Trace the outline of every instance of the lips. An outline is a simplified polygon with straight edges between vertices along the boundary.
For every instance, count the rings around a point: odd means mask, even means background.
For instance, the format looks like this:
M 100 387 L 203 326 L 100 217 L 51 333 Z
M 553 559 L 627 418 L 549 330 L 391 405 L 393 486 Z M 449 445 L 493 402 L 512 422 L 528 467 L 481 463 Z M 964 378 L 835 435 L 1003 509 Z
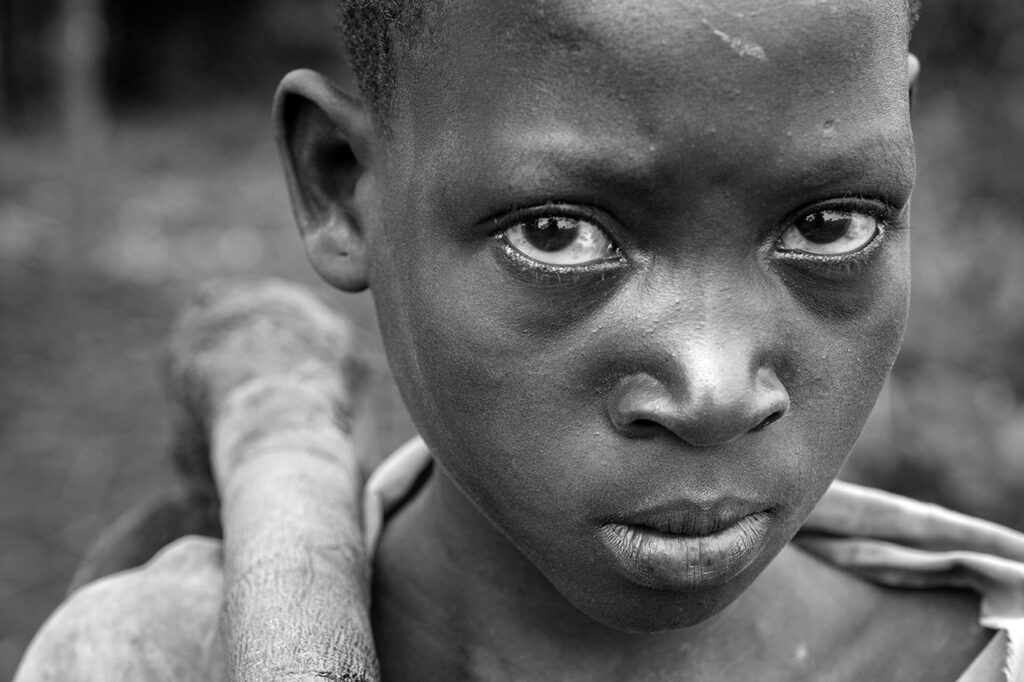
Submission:
M 751 565 L 765 547 L 771 513 L 763 505 L 732 499 L 725 499 L 709 505 L 681 502 L 635 513 L 602 525 L 598 534 L 599 539 L 615 560 L 621 573 L 630 581 L 645 587 L 678 591 L 694 591 L 723 585 L 736 577 Z

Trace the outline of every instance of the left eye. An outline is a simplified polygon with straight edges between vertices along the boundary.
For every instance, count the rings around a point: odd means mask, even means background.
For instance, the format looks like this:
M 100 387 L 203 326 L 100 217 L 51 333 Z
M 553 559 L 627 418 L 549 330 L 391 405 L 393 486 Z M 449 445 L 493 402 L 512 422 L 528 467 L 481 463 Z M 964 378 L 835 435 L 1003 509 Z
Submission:
M 785 230 L 779 239 L 781 250 L 827 256 L 836 256 L 848 254 L 858 251 L 872 242 L 881 229 L 881 221 L 876 217 L 855 211 L 833 210 L 824 210 L 811 213 L 799 219 Z
M 605 232 L 592 222 L 580 218 L 548 216 L 517 222 L 501 234 L 509 245 L 526 257 L 543 264 L 557 266 L 581 266 L 604 260 L 617 254 L 617 248 Z

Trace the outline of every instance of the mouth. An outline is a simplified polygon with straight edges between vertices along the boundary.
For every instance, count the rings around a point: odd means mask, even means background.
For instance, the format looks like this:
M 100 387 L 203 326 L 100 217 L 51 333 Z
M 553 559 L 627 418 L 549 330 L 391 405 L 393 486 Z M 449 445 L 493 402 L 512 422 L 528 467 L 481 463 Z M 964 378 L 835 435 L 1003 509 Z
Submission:
M 706 507 L 685 503 L 637 514 L 601 525 L 598 538 L 615 559 L 621 573 L 630 581 L 649 588 L 677 591 L 694 591 L 723 585 L 735 578 L 753 563 L 763 550 L 767 540 L 771 511 L 760 506 L 740 502 L 727 501 Z

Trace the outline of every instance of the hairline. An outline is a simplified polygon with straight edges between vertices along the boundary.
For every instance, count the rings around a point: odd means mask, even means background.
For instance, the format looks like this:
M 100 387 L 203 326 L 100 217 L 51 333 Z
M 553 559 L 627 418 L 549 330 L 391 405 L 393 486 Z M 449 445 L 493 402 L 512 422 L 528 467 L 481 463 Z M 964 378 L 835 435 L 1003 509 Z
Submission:
M 375 126 L 380 133 L 389 137 L 395 90 L 401 61 L 422 54 L 430 36 L 436 35 L 437 21 L 452 0 L 336 0 L 339 29 L 345 38 L 346 50 L 355 75 L 361 96 L 370 106 Z M 906 40 L 908 45 L 921 10 L 921 0 L 902 0 L 906 16 Z

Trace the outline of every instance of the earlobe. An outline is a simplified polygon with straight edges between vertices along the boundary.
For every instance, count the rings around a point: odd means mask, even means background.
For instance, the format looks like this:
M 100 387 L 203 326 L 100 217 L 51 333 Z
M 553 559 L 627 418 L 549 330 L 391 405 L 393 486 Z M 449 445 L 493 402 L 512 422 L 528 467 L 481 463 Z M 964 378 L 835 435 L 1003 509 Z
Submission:
M 921 68 L 920 62 L 914 54 L 909 53 L 907 59 L 908 79 L 909 97 L 912 108 L 914 102 L 916 90 L 920 74 Z
M 322 75 L 307 69 L 290 72 L 280 83 L 274 102 L 274 122 L 295 218 L 313 266 L 324 279 L 337 288 L 348 291 L 359 291 L 367 288 L 367 264 L 365 254 L 365 196 L 358 190 L 368 174 L 373 137 L 373 127 L 370 114 L 363 102 L 340 91 Z

